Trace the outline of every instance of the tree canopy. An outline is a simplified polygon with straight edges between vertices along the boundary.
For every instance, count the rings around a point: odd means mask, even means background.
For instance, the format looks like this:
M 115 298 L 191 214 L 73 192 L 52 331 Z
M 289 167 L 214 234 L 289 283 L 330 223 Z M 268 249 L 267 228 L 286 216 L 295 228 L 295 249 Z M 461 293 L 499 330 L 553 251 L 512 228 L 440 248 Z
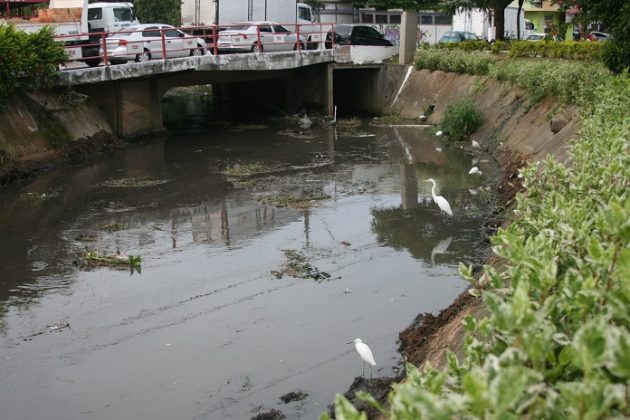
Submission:
M 135 0 L 134 4 L 137 16 L 140 22 L 153 23 L 164 23 L 176 26 L 180 26 L 180 12 L 181 0 Z

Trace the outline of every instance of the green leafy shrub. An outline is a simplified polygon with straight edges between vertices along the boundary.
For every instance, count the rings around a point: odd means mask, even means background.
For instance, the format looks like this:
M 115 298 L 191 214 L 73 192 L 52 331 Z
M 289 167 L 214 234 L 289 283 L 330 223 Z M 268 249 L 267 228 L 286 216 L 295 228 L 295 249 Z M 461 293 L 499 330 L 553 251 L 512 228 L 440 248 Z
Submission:
M 432 48 L 422 48 L 417 54 L 415 65 L 417 69 L 441 70 L 451 72 L 481 75 L 487 74 L 490 67 L 496 60 L 490 53 L 485 51 L 469 52 L 453 49 L 455 50 Z
M 630 61 L 630 37 L 624 41 L 616 39 L 611 39 L 605 42 L 602 54 L 602 58 L 604 62 L 611 71 L 618 74 L 629 71 Z M 593 44 L 599 44 L 598 42 Z
M 502 260 L 501 271 L 486 265 L 483 289 L 472 289 L 475 295 L 482 295 L 490 316 L 476 320 L 468 316 L 463 323 L 469 331 L 462 360 L 447 351 L 448 366 L 438 370 L 426 364 L 422 372 L 408 364 L 406 381 L 394 386 L 386 416 L 393 419 L 474 418 L 630 418 L 628 387 L 630 380 L 630 215 L 630 121 L 627 117 L 630 94 L 630 78 L 624 76 L 594 77 L 589 85 L 576 89 L 572 96 L 582 108 L 580 138 L 570 146 L 570 163 L 563 164 L 548 158 L 544 171 L 537 173 L 535 164 L 524 172 L 527 193 L 518 195 L 513 222 L 493 238 L 493 250 Z M 338 395 L 337 405 L 345 420 L 360 419 L 360 415 Z M 469 268 L 460 265 L 460 273 L 477 287 Z M 589 81 L 581 79 L 571 83 L 583 84 Z
M 509 47 L 509 58 L 526 57 L 544 57 L 570 59 L 589 60 L 600 60 L 602 57 L 602 53 L 605 43 L 585 41 L 566 41 L 562 42 L 546 41 L 533 42 L 529 41 L 513 41 Z
M 445 110 L 444 114 L 440 123 L 440 127 L 448 134 L 450 139 L 457 140 L 462 140 L 468 137 L 478 129 L 483 123 L 483 117 L 476 104 L 471 98 L 465 98 L 460 101 L 448 104 Z
M 53 41 L 53 31 L 52 27 L 46 27 L 37 33 L 27 34 L 17 29 L 12 25 L 0 25 L 0 106 L 4 103 L 10 94 L 17 91 L 32 91 L 49 86 L 58 74 L 58 66 L 67 60 L 67 56 L 62 45 Z

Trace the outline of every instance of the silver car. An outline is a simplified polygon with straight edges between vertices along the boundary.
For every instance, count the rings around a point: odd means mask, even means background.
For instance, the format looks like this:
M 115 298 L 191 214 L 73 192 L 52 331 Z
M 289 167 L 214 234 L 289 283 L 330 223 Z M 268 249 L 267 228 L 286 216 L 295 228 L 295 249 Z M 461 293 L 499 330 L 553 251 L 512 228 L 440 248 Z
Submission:
M 263 51 L 267 52 L 280 51 L 289 51 L 298 49 L 298 35 L 290 31 L 284 26 L 274 22 L 262 21 L 260 22 L 247 22 L 230 26 L 226 29 L 220 30 L 218 39 L 217 48 L 220 53 L 233 52 L 248 52 Z M 299 48 L 304 49 L 306 38 L 300 34 L 299 41 Z
M 163 59 L 165 50 L 167 58 L 205 55 L 207 47 L 206 42 L 200 38 L 188 35 L 172 26 L 164 24 L 141 24 L 128 27 L 121 31 L 106 37 L 107 57 L 111 64 L 123 63 L 128 61 L 147 62 L 153 58 Z M 101 45 L 99 56 L 105 56 Z

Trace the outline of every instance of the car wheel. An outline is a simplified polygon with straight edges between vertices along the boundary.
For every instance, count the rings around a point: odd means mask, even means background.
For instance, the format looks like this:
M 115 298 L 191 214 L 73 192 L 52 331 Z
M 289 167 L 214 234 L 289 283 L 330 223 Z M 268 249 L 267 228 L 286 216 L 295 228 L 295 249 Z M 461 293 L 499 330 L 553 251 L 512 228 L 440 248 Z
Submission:
M 86 59 L 85 62 L 88 66 L 92 67 L 96 67 L 99 66 L 101 60 L 99 59 Z
M 204 48 L 200 45 L 198 45 L 198 47 L 196 49 L 192 49 L 190 52 L 190 56 L 202 56 L 206 53 L 205 52 Z
M 299 50 L 304 50 L 305 48 L 304 44 L 305 43 L 301 42 L 299 44 Z M 297 42 L 294 46 L 293 50 L 295 51 L 298 50 L 298 44 Z
M 143 52 L 136 55 L 135 60 L 137 62 L 149 62 L 151 59 L 151 55 L 149 51 L 145 49 Z
M 255 52 L 259 51 L 258 46 L 259 45 L 258 42 L 254 42 L 252 45 L 251 50 L 251 52 Z M 260 52 L 263 52 L 263 48 L 261 44 L 260 48 Z

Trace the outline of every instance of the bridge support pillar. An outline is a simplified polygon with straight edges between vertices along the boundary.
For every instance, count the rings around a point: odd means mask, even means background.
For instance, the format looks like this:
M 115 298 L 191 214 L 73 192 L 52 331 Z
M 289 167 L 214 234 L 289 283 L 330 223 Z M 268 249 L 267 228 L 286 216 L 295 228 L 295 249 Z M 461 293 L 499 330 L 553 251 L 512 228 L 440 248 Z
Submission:
M 125 80 L 86 86 L 82 90 L 94 99 L 103 112 L 115 133 L 120 137 L 128 139 L 163 131 L 163 123 L 161 105 L 161 91 L 155 78 L 136 80 Z
M 332 117 L 334 104 L 333 97 L 333 68 L 331 64 L 322 64 L 320 65 L 305 67 L 300 69 L 297 77 L 296 86 L 300 94 L 298 99 L 307 107 L 315 109 Z

